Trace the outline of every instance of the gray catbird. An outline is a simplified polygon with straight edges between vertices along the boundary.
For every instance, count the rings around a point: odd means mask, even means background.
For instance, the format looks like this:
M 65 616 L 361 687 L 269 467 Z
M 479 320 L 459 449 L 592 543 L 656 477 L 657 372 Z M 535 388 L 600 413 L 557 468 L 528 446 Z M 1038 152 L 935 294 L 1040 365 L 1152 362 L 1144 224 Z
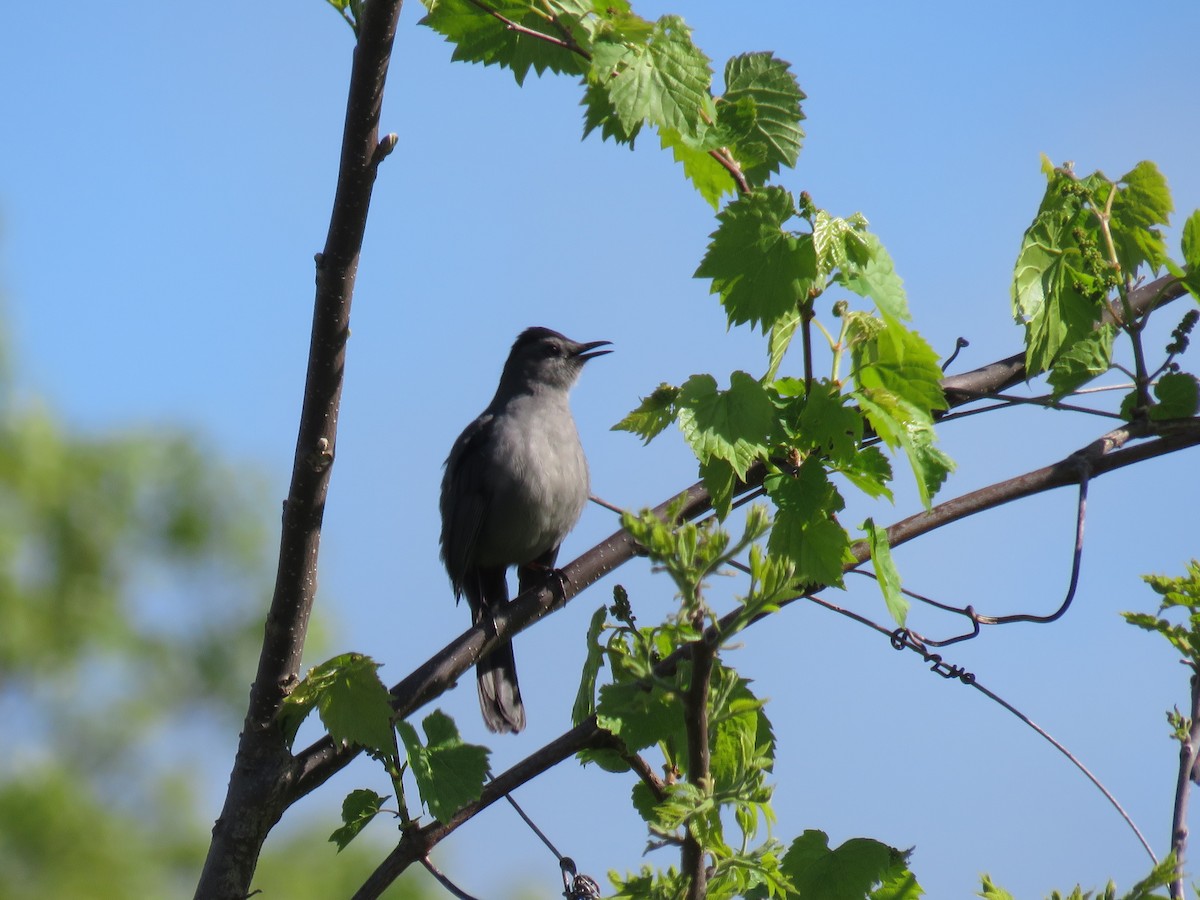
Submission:
M 561 542 L 578 521 L 588 494 L 588 469 L 567 396 L 587 360 L 611 351 L 595 349 L 611 342 L 577 343 L 550 329 L 535 327 L 525 330 L 514 342 L 491 404 L 459 435 L 446 461 L 440 499 L 442 556 L 457 599 L 465 594 L 475 623 L 491 624 L 493 614 L 508 602 L 507 568 L 516 565 L 521 593 L 552 571 Z M 519 732 L 525 727 L 525 713 L 520 694 L 511 643 L 491 649 L 476 666 L 480 705 L 485 723 L 493 732 Z

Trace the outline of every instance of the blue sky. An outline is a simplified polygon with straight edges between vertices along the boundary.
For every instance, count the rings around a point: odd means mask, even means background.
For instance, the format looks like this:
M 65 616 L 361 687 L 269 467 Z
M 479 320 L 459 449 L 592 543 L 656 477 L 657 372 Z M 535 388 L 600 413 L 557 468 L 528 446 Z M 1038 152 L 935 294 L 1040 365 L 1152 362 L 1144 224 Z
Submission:
M 183 423 L 223 454 L 265 473 L 273 517 L 290 471 L 312 306 L 312 256 L 323 244 L 335 178 L 352 34 L 318 0 L 241 9 L 196 4 L 60 5 L 1 10 L 0 283 L 20 385 L 82 428 Z M 324 532 L 319 604 L 338 626 L 330 649 L 371 653 L 393 682 L 466 627 L 437 558 L 437 492 L 443 459 L 457 432 L 488 402 L 510 341 L 527 324 L 550 325 L 579 340 L 611 339 L 617 352 L 590 365 L 573 398 L 597 494 L 623 506 L 653 505 L 695 479 L 694 463 L 673 430 L 647 448 L 609 427 L 660 381 L 678 383 L 694 372 L 763 371 L 762 345 L 749 332 L 726 333 L 724 316 L 694 272 L 714 219 L 650 137 L 633 152 L 581 136 L 577 85 L 534 77 L 520 90 L 504 71 L 449 63 L 450 47 L 416 23 L 422 9 L 411 0 L 403 14 L 381 126 L 401 140 L 379 173 L 355 299 L 338 453 Z M 1193 46 L 1200 10 L 1193 2 L 856 5 L 639 3 L 643 16 L 680 11 L 719 71 L 730 54 L 769 48 L 792 63 L 804 90 L 807 138 L 798 168 L 781 180 L 839 216 L 863 211 L 894 257 L 921 332 L 942 353 L 967 336 L 963 370 L 1019 350 L 1020 335 L 1008 312 L 1008 281 L 1021 234 L 1042 196 L 1039 154 L 1117 176 L 1144 158 L 1157 162 L 1174 190 L 1177 223 L 1200 204 Z M 912 865 L 932 898 L 969 896 L 985 870 L 1021 898 L 1113 877 L 1126 887 L 1148 867 L 1140 847 L 1095 791 L 1051 748 L 978 693 L 935 677 L 872 633 L 815 608 L 796 605 L 730 655 L 767 697 L 780 741 L 777 835 L 821 827 L 835 844 L 859 834 L 916 849 Z M 1176 749 L 1167 739 L 1162 710 L 1185 702 L 1186 678 L 1164 649 L 1119 621 L 1118 610 L 1151 607 L 1140 572 L 1178 573 L 1196 550 L 1194 462 L 1187 456 L 1104 477 L 1093 486 L 1081 591 L 1070 614 L 1053 627 L 1013 626 L 946 653 L 1074 749 L 1127 806 L 1160 853 L 1167 847 Z M 991 613 L 1053 609 L 1066 585 L 1074 500 L 1063 493 L 1000 510 L 896 552 L 909 587 Z M 518 738 L 493 739 L 483 731 L 470 683 L 441 701 L 470 739 L 493 743 L 498 771 L 566 728 L 588 616 L 609 594 L 612 578 L 516 642 L 531 728 Z M 592 874 L 639 868 L 645 832 L 628 805 L 629 781 L 567 763 L 518 797 L 562 849 Z M 960 465 L 942 498 L 1055 461 L 1103 432 L 1103 422 L 1034 411 L 971 418 L 945 428 L 942 443 Z M 494 896 L 521 885 L 557 896 L 554 861 L 507 809 L 492 809 L 439 851 L 443 866 L 478 894 Z M 671 586 L 636 562 L 617 573 L 648 620 L 669 609 Z M 384 785 L 371 769 L 353 768 L 299 810 L 330 817 L 345 789 Z M 616 528 L 610 514 L 592 506 L 562 552 L 567 560 Z M 854 504 L 842 521 L 894 521 L 917 509 L 906 483 L 894 508 Z M 208 811 L 217 814 L 235 736 L 220 742 Z M 829 597 L 882 618 L 873 586 Z M 953 626 L 920 611 L 913 626 L 933 635 Z M 714 585 L 716 603 L 738 585 Z

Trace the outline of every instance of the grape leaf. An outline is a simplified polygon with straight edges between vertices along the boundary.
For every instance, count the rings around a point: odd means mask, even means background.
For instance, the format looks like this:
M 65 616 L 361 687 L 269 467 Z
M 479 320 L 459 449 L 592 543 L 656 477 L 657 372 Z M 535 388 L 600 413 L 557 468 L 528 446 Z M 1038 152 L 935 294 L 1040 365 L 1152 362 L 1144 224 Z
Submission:
M 874 234 L 864 232 L 859 236 L 867 255 L 863 262 L 850 261 L 836 276 L 836 281 L 857 295 L 871 299 L 883 315 L 907 322 L 911 317 L 902 280 L 896 272 L 890 254 Z
M 301 722 L 316 708 L 333 741 L 361 746 L 376 754 L 390 754 L 395 750 L 391 721 L 392 711 L 388 691 L 377 675 L 378 664 L 368 656 L 347 652 L 312 668 L 284 703 L 278 720 L 290 745 Z
M 823 900 L 860 900 L 892 873 L 897 863 L 904 863 L 906 854 L 873 840 L 864 838 L 852 838 L 831 851 L 826 833 L 814 830 L 808 830 L 794 840 L 784 856 L 782 868 L 800 897 L 819 897 Z
M 547 70 L 562 74 L 584 75 L 588 70 L 588 59 L 565 45 L 560 32 L 548 20 L 545 14 L 534 10 L 529 3 L 518 0 L 489 0 L 490 12 L 466 0 L 423 0 L 429 12 L 419 22 L 433 30 L 455 45 L 452 60 L 499 65 L 510 69 L 520 86 L 532 68 L 539 76 Z M 584 16 L 591 11 L 591 4 L 580 0 L 552 0 L 551 4 L 559 27 L 567 29 L 576 43 L 589 42 L 588 29 L 581 24 Z M 505 20 L 513 22 L 532 33 L 508 27 Z
M 410 768 L 417 783 L 422 800 L 433 815 L 441 822 L 447 823 L 456 811 L 479 798 L 490 771 L 488 748 L 463 742 L 452 719 L 439 711 L 434 711 L 421 722 L 428 742 L 422 745 L 415 728 L 406 721 L 398 722 L 396 727 L 405 745 Z
M 587 655 L 583 666 L 580 684 L 572 711 L 572 723 L 578 725 L 595 711 L 595 698 L 596 684 L 599 672 L 604 664 L 604 648 L 598 641 L 607 617 L 607 608 L 602 606 L 593 614 L 586 636 Z
M 782 166 L 794 167 L 805 135 L 799 123 L 805 118 L 800 105 L 805 98 L 788 63 L 766 51 L 734 56 L 727 62 L 724 75 L 726 90 L 717 107 L 719 120 L 740 134 L 730 142 L 734 157 L 741 163 L 744 175 L 750 184 L 756 186 L 763 184 Z
M 1191 417 L 1195 415 L 1200 407 L 1200 385 L 1195 376 L 1189 373 L 1177 372 L 1163 374 L 1154 386 L 1154 393 L 1159 402 L 1149 409 L 1150 418 L 1156 420 Z
M 1055 359 L 1048 380 L 1053 390 L 1052 397 L 1058 399 L 1070 393 L 1089 381 L 1107 372 L 1111 366 L 1112 350 L 1116 327 L 1107 323 L 1088 335 L 1076 341 Z
M 775 420 L 775 408 L 761 384 L 743 371 L 731 374 L 730 389 L 723 391 L 717 390 L 715 379 L 709 375 L 693 375 L 681 388 L 677 402 L 679 428 L 702 464 L 714 457 L 728 462 L 739 478 L 745 478 L 748 467 L 766 455 Z
M 681 389 L 663 382 L 648 396 L 643 398 L 639 406 L 628 414 L 611 429 L 631 432 L 642 438 L 646 445 L 673 422 L 676 416 L 676 403 Z
M 735 193 L 737 186 L 730 172 L 711 155 L 704 143 L 690 140 L 674 129 L 660 129 L 660 141 L 663 148 L 672 150 L 675 161 L 682 164 L 685 175 L 705 200 L 716 210 L 723 195 Z
M 329 841 L 337 844 L 339 854 L 352 841 L 379 812 L 388 796 L 381 796 L 369 789 L 358 789 L 353 791 L 344 799 L 342 807 L 342 819 L 344 824 L 330 835 Z
M 605 89 L 612 109 L 623 131 L 628 133 L 644 120 L 659 127 L 691 135 L 698 133 L 704 111 L 711 115 L 712 102 L 709 90 L 712 75 L 708 59 L 692 42 L 690 30 L 680 17 L 664 16 L 658 20 L 643 41 L 633 41 L 628 35 L 611 32 L 596 32 L 588 81 Z
M 809 457 L 801 465 L 795 475 L 777 474 L 766 477 L 763 485 L 778 508 L 768 543 L 769 553 L 792 561 L 796 581 L 801 584 L 838 585 L 842 584 L 843 564 L 849 545 L 849 539 L 844 530 L 832 517 L 844 507 L 844 502 L 816 457 Z
M 694 277 L 712 279 L 711 292 L 719 294 L 731 324 L 752 323 L 767 333 L 777 321 L 795 312 L 798 300 L 806 297 L 817 275 L 811 236 L 792 234 L 781 227 L 796 215 L 792 195 L 781 188 L 768 187 L 736 198 L 717 216 L 719 224 Z
M 1163 234 L 1157 226 L 1167 224 L 1173 206 L 1166 180 L 1152 162 L 1143 161 L 1119 179 L 1117 192 L 1112 202 L 1110 228 L 1117 257 L 1125 276 L 1133 277 L 1142 263 L 1146 263 L 1156 270 L 1162 267 L 1167 255 Z
M 904 627 L 910 604 L 901 591 L 901 578 L 891 555 L 887 529 L 876 525 L 869 517 L 861 526 L 866 532 L 876 579 L 890 614 L 899 626 Z

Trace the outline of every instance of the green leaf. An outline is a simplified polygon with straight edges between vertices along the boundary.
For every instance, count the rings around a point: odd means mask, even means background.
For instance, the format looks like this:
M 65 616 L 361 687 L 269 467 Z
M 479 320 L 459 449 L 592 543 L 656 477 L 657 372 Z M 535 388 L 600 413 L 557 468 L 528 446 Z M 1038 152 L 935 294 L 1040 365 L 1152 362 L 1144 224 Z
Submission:
M 597 32 L 588 81 L 605 89 L 612 109 L 624 132 L 628 133 L 643 121 L 687 135 L 695 135 L 699 131 L 703 112 L 711 108 L 709 89 L 712 75 L 708 59 L 692 42 L 690 30 L 680 17 L 662 16 L 643 41 L 631 40 L 629 33 Z
M 1200 385 L 1195 376 L 1189 373 L 1177 372 L 1162 375 L 1152 389 L 1159 402 L 1149 410 L 1150 418 L 1156 420 L 1193 417 L 1200 408 Z
M 518 84 L 522 84 L 531 68 L 539 75 L 548 70 L 556 73 L 582 75 L 589 71 L 586 57 L 564 46 L 561 34 L 545 13 L 520 0 L 489 0 L 488 6 L 495 14 L 466 0 L 423 0 L 429 12 L 419 23 L 434 30 L 455 46 L 452 60 L 503 66 L 511 70 Z M 591 3 L 552 1 L 549 5 L 559 26 L 568 30 L 576 42 L 589 42 L 587 31 L 581 23 L 582 16 L 591 11 Z M 510 21 L 534 34 L 508 27 L 504 20 Z
M 771 325 L 769 334 L 768 347 L 769 366 L 763 381 L 770 381 L 776 378 L 778 370 L 794 336 L 798 327 L 802 321 L 802 317 L 798 309 L 794 309 L 779 318 Z
M 796 164 L 804 135 L 799 123 L 805 118 L 800 105 L 805 98 L 788 63 L 767 52 L 756 52 L 733 57 L 727 62 L 724 75 L 726 92 L 717 105 L 719 120 L 727 123 L 731 117 L 726 111 L 739 110 L 740 133 L 730 148 L 742 167 L 743 173 L 751 185 L 757 186 L 766 182 L 781 166 L 792 167 Z
M 611 429 L 631 432 L 639 436 L 646 445 L 676 419 L 676 403 L 681 389 L 663 382 L 649 396 L 642 398 L 640 405 Z
M 748 776 L 754 776 L 757 781 L 772 768 L 774 749 L 774 736 L 771 724 L 763 712 L 764 701 L 756 697 L 750 689 L 750 682 L 723 668 L 713 677 L 714 693 L 718 693 L 719 706 L 713 709 L 711 717 L 711 746 L 710 769 L 716 792 L 736 791 Z
M 1092 288 L 1095 279 L 1083 273 L 1084 262 L 1073 237 L 1077 216 L 1057 211 L 1040 214 L 1026 232 L 1015 268 L 1013 287 L 1014 307 L 1019 319 L 1026 323 L 1026 366 L 1030 377 L 1048 369 L 1062 350 L 1090 334 L 1099 312 L 1097 303 L 1082 292 Z
M 587 654 L 582 672 L 580 684 L 572 712 L 573 725 L 578 725 L 590 716 L 595 710 L 595 700 L 596 684 L 599 672 L 604 664 L 604 647 L 598 642 L 607 618 L 607 607 L 601 606 L 592 616 L 586 637 Z
M 910 604 L 901 591 L 901 579 L 891 554 L 887 529 L 876 525 L 872 518 L 867 518 L 861 527 L 865 530 L 877 583 L 880 588 L 889 612 L 900 627 L 904 626 Z
M 914 472 L 923 503 L 927 506 L 953 467 L 952 460 L 934 446 L 933 411 L 946 408 L 937 355 L 920 336 L 893 319 L 875 320 L 859 317 L 851 320 L 849 335 L 856 388 L 853 395 L 877 435 L 892 449 L 903 449 Z
M 850 398 L 841 393 L 840 386 L 830 381 L 822 379 L 813 382 L 804 403 L 797 422 L 795 436 L 802 446 L 816 449 L 831 460 L 848 460 L 856 455 L 863 435 L 863 419 L 859 412 L 848 405 Z
M 989 875 L 983 874 L 981 878 L 981 890 L 978 896 L 987 900 L 1015 900 L 1010 893 L 996 886 L 992 881 Z
M 627 749 L 632 752 L 637 752 L 662 741 L 673 742 L 684 747 L 686 742 L 682 700 L 678 695 L 666 693 L 660 686 L 648 689 L 638 681 L 601 686 L 596 711 L 598 725 L 621 739 Z
M 896 321 L 885 317 L 882 327 L 860 336 L 856 334 L 851 336 L 853 374 L 858 390 L 869 392 L 877 390 L 887 391 L 926 416 L 937 410 L 945 410 L 947 406 L 941 383 L 942 374 L 937 354 L 919 334 Z
M 886 391 L 876 390 L 856 395 L 860 405 L 876 433 L 891 447 L 903 449 L 914 474 L 923 504 L 928 508 L 932 499 L 954 468 L 953 460 L 935 446 L 936 435 L 932 426 L 925 415 Z
M 279 715 L 279 722 L 290 746 L 301 723 L 313 709 L 317 709 L 324 725 L 335 742 L 358 745 L 377 755 L 388 755 L 394 752 L 394 739 L 391 722 L 392 712 L 389 692 L 377 675 L 379 664 L 363 654 L 347 653 L 333 658 L 313 668 L 284 702 Z
M 845 476 L 852 484 L 872 498 L 884 498 L 892 502 L 893 495 L 888 485 L 893 477 L 891 463 L 878 447 L 868 446 L 848 458 L 831 461 L 831 468 Z
M 1191 214 L 1183 226 L 1181 244 L 1182 255 L 1187 266 L 1195 273 L 1200 270 L 1200 208 Z
M 832 517 L 844 507 L 844 502 L 817 458 L 810 456 L 801 465 L 795 475 L 775 474 L 765 478 L 764 486 L 778 509 L 768 543 L 769 553 L 791 561 L 794 567 L 795 579 L 799 584 L 816 585 L 841 585 L 844 561 L 849 547 L 849 539 L 845 531 Z
M 660 129 L 660 141 L 663 149 L 671 149 L 675 160 L 682 164 L 685 176 L 708 203 L 717 209 L 723 196 L 737 192 L 737 185 L 729 171 L 710 154 L 710 148 L 684 137 L 680 132 L 673 129 Z
M 854 294 L 873 300 L 881 313 L 885 316 L 907 322 L 911 317 L 902 280 L 896 272 L 892 258 L 877 236 L 865 231 L 859 236 L 866 253 L 865 261 L 859 262 L 850 259 L 835 279 Z
M 714 456 L 699 464 L 699 473 L 710 496 L 715 513 L 720 520 L 726 518 L 731 510 L 733 494 L 737 476 L 731 463 L 725 459 Z
M 811 236 L 798 236 L 782 228 L 796 214 L 791 194 L 780 188 L 769 187 L 735 198 L 717 217 L 719 224 L 694 277 L 712 279 L 711 292 L 719 294 L 731 324 L 760 325 L 765 335 L 782 317 L 795 313 L 798 301 L 807 297 L 817 275 Z
M 1060 399 L 1097 377 L 1106 373 L 1111 367 L 1112 350 L 1116 329 L 1112 324 L 1107 324 L 1075 342 L 1055 359 L 1048 380 L 1053 390 L 1052 399 Z
M 1166 258 L 1166 246 L 1161 230 L 1155 226 L 1167 224 L 1173 206 L 1166 180 L 1152 162 L 1141 161 L 1118 181 L 1119 188 L 1112 202 L 1110 228 L 1118 260 L 1125 275 L 1132 279 L 1142 263 L 1146 263 L 1156 270 L 1162 266 Z
M 463 742 L 452 719 L 438 710 L 425 717 L 422 724 L 428 741 L 423 746 L 414 727 L 406 721 L 397 722 L 396 728 L 405 745 L 410 768 L 417 783 L 422 800 L 433 815 L 442 823 L 447 823 L 456 811 L 479 798 L 490 771 L 488 748 Z
M 640 120 L 627 130 L 617 115 L 606 89 L 597 84 L 587 83 L 581 104 L 585 107 L 583 137 L 585 138 L 595 129 L 599 129 L 603 140 L 611 139 L 620 144 L 629 144 L 632 149 L 643 124 Z
M 730 389 L 718 391 L 711 375 L 693 375 L 681 388 L 677 401 L 677 418 L 681 432 L 702 465 L 714 458 L 727 461 L 738 477 L 744 479 L 748 469 L 755 461 L 766 456 L 775 422 L 775 408 L 761 384 L 743 371 L 731 374 Z
M 784 857 L 783 870 L 793 884 L 799 897 L 818 897 L 822 900 L 862 900 L 874 887 L 893 874 L 897 863 L 905 864 L 906 854 L 871 839 L 857 838 L 847 840 L 835 850 L 829 849 L 827 836 L 821 831 L 808 830 L 794 840 Z
M 339 854 L 354 839 L 379 812 L 383 804 L 389 797 L 379 795 L 370 789 L 358 789 L 353 791 L 344 799 L 342 807 L 342 819 L 344 824 L 330 835 L 329 841 L 337 844 Z

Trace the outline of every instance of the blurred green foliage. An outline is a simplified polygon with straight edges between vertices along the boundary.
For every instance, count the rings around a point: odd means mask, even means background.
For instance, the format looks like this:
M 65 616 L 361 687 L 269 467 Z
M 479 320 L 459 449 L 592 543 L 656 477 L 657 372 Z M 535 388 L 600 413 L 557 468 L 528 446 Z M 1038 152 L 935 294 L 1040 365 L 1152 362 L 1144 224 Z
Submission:
M 230 761 L 255 661 L 270 587 L 269 509 L 253 471 L 220 458 L 194 436 L 169 428 L 124 428 L 97 434 L 70 428 L 42 404 L 16 399 L 8 369 L 0 365 L 0 717 L 0 896 L 9 900 L 191 896 L 207 849 L 214 803 Z M 301 821 L 268 840 L 255 883 L 268 896 L 305 899 L 350 896 L 386 851 L 367 844 L 340 854 L 328 841 L 329 821 Z M 387 894 L 393 898 L 418 896 L 410 879 Z

